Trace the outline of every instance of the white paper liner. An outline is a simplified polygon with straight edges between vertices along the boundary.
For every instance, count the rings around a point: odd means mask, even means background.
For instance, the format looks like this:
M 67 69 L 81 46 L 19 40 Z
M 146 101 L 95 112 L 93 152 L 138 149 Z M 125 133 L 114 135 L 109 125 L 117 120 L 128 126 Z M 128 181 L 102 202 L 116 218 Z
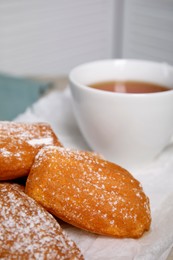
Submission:
M 144 168 L 137 172 L 132 172 L 133 176 L 141 182 L 145 192 L 150 199 L 152 215 L 152 223 L 150 232 L 145 233 L 143 237 L 139 239 L 118 239 L 97 235 L 84 231 L 62 222 L 62 226 L 73 240 L 75 241 L 83 253 L 86 260 L 110 260 L 124 260 L 128 259 L 143 260 L 165 260 L 170 252 L 173 245 L 173 143 L 169 143 L 171 144 L 151 163 Z M 89 149 L 77 125 L 73 112 L 70 92 L 69 89 L 62 92 L 53 92 L 41 99 L 16 118 L 15 121 L 28 122 L 33 122 L 42 121 L 50 123 L 55 132 L 65 147 L 89 150 Z

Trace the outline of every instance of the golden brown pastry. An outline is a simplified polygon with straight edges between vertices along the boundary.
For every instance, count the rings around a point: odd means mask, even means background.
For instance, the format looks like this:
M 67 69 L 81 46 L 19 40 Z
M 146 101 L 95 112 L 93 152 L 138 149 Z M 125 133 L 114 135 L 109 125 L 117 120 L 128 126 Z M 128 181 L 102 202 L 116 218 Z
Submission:
M 94 156 L 90 153 L 84 152 L 74 151 L 67 149 L 53 146 L 42 148 L 37 155 L 28 177 L 25 190 L 27 194 L 33 198 L 46 208 L 50 212 L 59 218 L 75 226 L 98 234 L 115 236 L 121 238 L 127 237 L 136 238 L 140 237 L 145 231 L 149 230 L 151 219 L 150 213 L 149 200 L 144 193 L 140 184 L 129 172 L 117 165 Z
M 24 176 L 28 174 L 32 164 L 35 156 L 39 150 L 41 148 L 46 145 L 56 145 L 61 146 L 60 142 L 49 125 L 45 123 L 20 123 L 1 121 L 0 124 L 0 180 L 8 180 L 13 179 Z
M 62 230 L 56 220 L 45 210 L 32 199 L 25 194 L 18 184 L 1 183 L 0 186 L 0 255 L 1 259 L 49 259 L 53 260 L 56 259 L 84 259 L 74 242 L 69 239 Z

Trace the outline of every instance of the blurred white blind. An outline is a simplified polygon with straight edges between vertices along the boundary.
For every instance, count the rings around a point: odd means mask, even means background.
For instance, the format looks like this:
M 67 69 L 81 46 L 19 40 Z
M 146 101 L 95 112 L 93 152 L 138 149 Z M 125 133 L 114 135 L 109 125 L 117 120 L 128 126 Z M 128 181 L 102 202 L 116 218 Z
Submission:
M 122 56 L 128 58 L 139 58 L 160 61 L 165 61 L 173 65 L 173 0 L 124 0 L 124 20 L 123 35 Z
M 28 74 L 39 74 L 54 75 L 67 73 L 72 67 L 80 63 L 92 60 L 112 57 L 112 39 L 114 4 L 114 0 L 71 0 L 20 0 L 0 0 L 0 71 L 8 72 L 19 75 Z

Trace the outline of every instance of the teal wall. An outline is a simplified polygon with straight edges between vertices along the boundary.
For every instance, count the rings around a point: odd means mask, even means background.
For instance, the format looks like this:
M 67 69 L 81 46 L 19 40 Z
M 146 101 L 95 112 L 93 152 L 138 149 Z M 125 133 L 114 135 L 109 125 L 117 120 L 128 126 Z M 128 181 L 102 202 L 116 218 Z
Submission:
M 25 109 L 36 101 L 42 94 L 48 86 L 47 84 L 41 83 L 36 81 L 30 80 L 15 77 L 7 76 L 9 75 L 0 74 L 0 120 L 11 120 L 17 116 L 19 114 L 25 111 Z

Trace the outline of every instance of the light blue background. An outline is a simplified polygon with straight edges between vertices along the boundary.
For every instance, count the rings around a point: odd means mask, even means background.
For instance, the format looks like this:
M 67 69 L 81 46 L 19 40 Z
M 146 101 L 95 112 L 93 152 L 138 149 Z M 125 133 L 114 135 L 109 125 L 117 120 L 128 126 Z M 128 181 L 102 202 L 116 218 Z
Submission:
M 48 84 L 46 84 L 39 82 L 15 77 L 2 74 L 0 74 L 0 120 L 11 120 L 17 116 L 19 114 L 25 111 L 25 109 L 37 100 L 48 87 Z

